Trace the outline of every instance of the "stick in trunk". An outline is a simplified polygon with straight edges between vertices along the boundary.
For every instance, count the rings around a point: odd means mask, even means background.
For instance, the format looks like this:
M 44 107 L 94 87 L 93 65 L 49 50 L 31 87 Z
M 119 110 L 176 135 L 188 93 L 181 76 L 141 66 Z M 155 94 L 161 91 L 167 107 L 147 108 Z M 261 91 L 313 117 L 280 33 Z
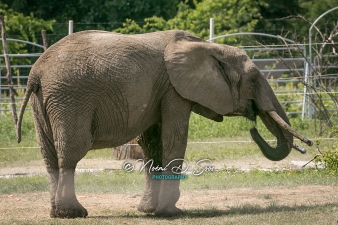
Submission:
M 269 114 L 282 128 L 286 130 L 290 133 L 295 137 L 299 139 L 305 143 L 309 146 L 312 146 L 313 144 L 313 142 L 307 138 L 301 135 L 292 128 L 274 111 L 268 111 Z

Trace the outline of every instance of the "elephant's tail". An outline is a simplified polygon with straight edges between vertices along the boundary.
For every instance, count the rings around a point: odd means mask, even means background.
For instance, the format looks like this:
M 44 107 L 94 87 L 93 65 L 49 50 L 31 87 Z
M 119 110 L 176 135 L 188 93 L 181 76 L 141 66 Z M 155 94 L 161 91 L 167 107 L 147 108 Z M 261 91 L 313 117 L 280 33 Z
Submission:
M 16 132 L 17 142 L 20 143 L 21 141 L 21 126 L 24 112 L 31 95 L 33 91 L 37 89 L 38 85 L 38 83 L 35 83 L 31 81 L 33 80 L 29 80 L 27 84 L 27 86 L 25 94 L 23 100 L 22 106 L 21 106 L 19 115 L 18 120 L 16 126 Z

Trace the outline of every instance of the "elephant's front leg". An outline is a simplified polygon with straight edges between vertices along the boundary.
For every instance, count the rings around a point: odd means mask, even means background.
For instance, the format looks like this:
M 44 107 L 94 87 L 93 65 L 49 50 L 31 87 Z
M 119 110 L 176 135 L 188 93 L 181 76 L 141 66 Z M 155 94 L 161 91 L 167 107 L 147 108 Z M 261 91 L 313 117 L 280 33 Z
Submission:
M 151 171 L 151 169 L 157 166 L 162 166 L 162 153 L 161 130 L 161 124 L 155 124 L 140 135 L 138 142 L 140 146 L 141 146 L 143 150 L 144 158 L 143 165 L 145 165 L 144 170 L 146 175 L 146 179 L 143 197 L 138 207 L 138 210 L 144 212 L 149 213 L 155 211 L 158 205 L 158 198 L 160 190 L 161 184 L 161 180 L 153 179 L 153 175 L 158 175 L 162 173 L 160 172 Z
M 139 204 L 137 209 L 142 212 L 149 213 L 154 213 L 159 203 L 159 198 L 158 200 L 161 184 L 161 180 L 154 180 L 152 176 L 156 174 L 157 175 L 161 173 L 151 173 L 150 174 L 148 170 L 146 170 L 146 180 L 143 197 L 142 198 L 140 204 Z
M 167 167 L 166 170 L 161 174 L 166 175 L 176 175 L 177 170 L 173 171 L 173 168 L 179 168 L 182 164 L 187 144 L 188 130 L 189 119 L 191 110 L 191 102 L 182 98 L 174 89 L 171 89 L 162 100 L 162 144 L 163 148 L 162 163 L 163 167 Z M 161 183 L 161 187 L 159 195 L 159 204 L 155 211 L 155 215 L 160 216 L 170 216 L 180 214 L 182 211 L 175 206 L 179 198 L 180 194 L 179 188 L 180 180 L 163 179 Z

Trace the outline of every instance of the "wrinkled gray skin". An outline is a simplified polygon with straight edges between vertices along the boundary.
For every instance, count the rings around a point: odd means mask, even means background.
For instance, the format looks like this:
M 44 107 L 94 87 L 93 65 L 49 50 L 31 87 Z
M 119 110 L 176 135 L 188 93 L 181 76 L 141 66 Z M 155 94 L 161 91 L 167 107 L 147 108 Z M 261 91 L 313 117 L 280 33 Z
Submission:
M 286 116 L 267 82 L 245 52 L 234 47 L 206 42 L 184 31 L 169 31 L 137 35 L 124 35 L 100 31 L 85 31 L 68 36 L 52 46 L 40 57 L 31 70 L 24 102 L 19 119 L 20 125 L 24 109 L 29 98 L 34 115 L 36 134 L 49 175 L 51 203 L 51 217 L 65 217 L 70 218 L 87 216 L 87 211 L 76 199 L 74 188 L 74 172 L 77 164 L 87 153 L 91 149 L 95 149 L 119 146 L 141 134 L 140 145 L 144 148 L 145 160 L 154 159 L 155 164 L 164 167 L 172 160 L 184 158 L 187 142 L 189 116 L 192 111 L 218 122 L 222 121 L 223 116 L 243 116 L 254 122 L 259 115 L 267 127 L 278 139 L 279 145 L 275 148 L 262 145 L 261 149 L 265 156 L 272 160 L 281 160 L 289 154 L 293 141 L 292 136 L 278 125 L 266 112 L 275 111 L 289 124 Z M 179 180 L 168 180 L 156 181 L 151 179 L 152 173 L 146 172 L 146 184 L 143 197 L 137 210 L 145 212 L 155 212 L 155 215 L 175 215 L 181 212 L 175 205 L 180 196 Z M 171 167 L 180 165 L 183 161 L 174 161 L 163 174 L 172 174 Z

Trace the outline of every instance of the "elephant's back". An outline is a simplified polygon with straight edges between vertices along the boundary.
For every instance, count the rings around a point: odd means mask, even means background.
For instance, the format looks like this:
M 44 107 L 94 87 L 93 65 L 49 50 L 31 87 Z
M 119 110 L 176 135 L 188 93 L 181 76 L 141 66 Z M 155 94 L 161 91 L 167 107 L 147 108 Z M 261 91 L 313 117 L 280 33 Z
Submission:
M 47 61 L 51 59 L 57 60 L 61 58 L 58 53 L 63 52 L 68 52 L 76 55 L 83 53 L 99 53 L 106 52 L 118 49 L 129 48 L 137 49 L 138 48 L 146 47 L 150 49 L 164 49 L 170 41 L 176 36 L 181 36 L 187 34 L 186 32 L 182 31 L 175 30 L 155 32 L 143 34 L 131 35 L 104 31 L 94 30 L 86 30 L 88 31 L 83 31 L 72 34 L 65 37 L 56 43 L 49 47 L 45 53 L 40 57 L 41 61 Z
M 167 31 L 144 34 L 136 35 L 126 35 L 103 31 L 94 31 L 93 30 L 75 33 L 64 38 L 50 47 L 37 61 L 33 66 L 32 70 L 44 77 L 50 79 L 56 78 L 60 79 L 69 77 L 93 76 L 95 79 L 95 74 L 102 74 L 115 71 L 122 75 L 126 71 L 133 73 L 138 71 L 139 67 L 152 70 L 156 69 L 155 67 L 161 64 L 163 60 L 163 55 L 165 48 L 171 39 L 176 35 L 182 33 L 182 31 Z
M 168 31 L 137 35 L 124 35 L 110 32 L 100 31 L 85 31 L 69 35 L 53 45 L 40 57 L 31 70 L 30 79 L 38 78 L 43 89 L 43 98 L 50 99 L 61 93 L 66 99 L 77 93 L 78 96 L 111 96 L 115 99 L 123 98 L 126 96 L 138 96 L 143 99 L 149 98 L 155 85 L 167 85 L 169 80 L 165 73 L 165 67 L 163 54 L 166 46 L 173 37 L 178 34 L 182 34 L 182 31 Z
M 165 65 L 163 56 L 165 48 L 171 39 L 178 36 L 187 35 L 182 31 L 167 31 L 136 35 L 124 35 L 110 32 L 100 31 L 85 31 L 69 35 L 50 47 L 38 60 L 33 66 L 29 79 L 35 79 L 39 81 L 46 91 L 47 89 L 50 94 L 44 93 L 47 97 L 58 92 L 70 93 L 76 91 L 82 94 L 90 94 L 95 95 L 98 90 L 103 94 L 109 95 L 113 92 L 135 94 L 151 89 L 154 84 L 160 83 L 164 85 L 170 81 L 165 73 Z
M 144 53 L 155 54 L 155 51 L 164 51 L 169 42 L 177 38 L 189 36 L 196 39 L 200 39 L 186 32 L 178 30 L 161 31 L 143 34 L 131 35 L 122 34 L 111 32 L 95 30 L 88 30 L 86 31 L 78 32 L 65 37 L 47 49 L 37 62 L 37 64 L 62 63 L 73 62 L 71 59 L 79 60 L 87 58 L 93 55 L 102 56 L 109 60 L 116 54 L 139 51 Z

